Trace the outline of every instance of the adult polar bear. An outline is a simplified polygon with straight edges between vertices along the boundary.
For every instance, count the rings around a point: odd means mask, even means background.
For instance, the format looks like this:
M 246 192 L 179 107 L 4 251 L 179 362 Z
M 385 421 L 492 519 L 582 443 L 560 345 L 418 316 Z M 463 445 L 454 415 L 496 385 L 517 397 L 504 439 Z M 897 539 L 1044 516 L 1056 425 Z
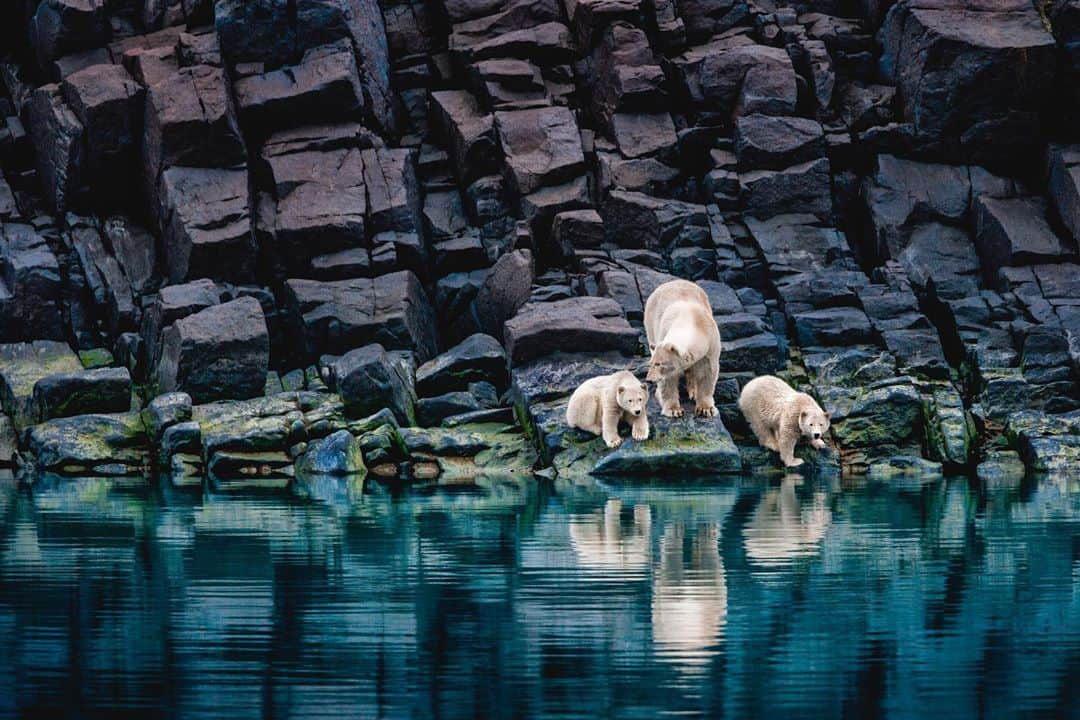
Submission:
M 695 414 L 702 417 L 715 417 L 718 413 L 713 396 L 718 377 L 721 339 L 707 294 L 695 283 L 683 280 L 673 280 L 659 286 L 647 299 L 644 314 L 645 329 L 652 355 L 646 380 L 658 383 L 656 395 L 663 415 L 669 417 L 681 417 L 683 413 L 679 395 L 679 380 L 685 374 L 689 397 L 696 402 Z

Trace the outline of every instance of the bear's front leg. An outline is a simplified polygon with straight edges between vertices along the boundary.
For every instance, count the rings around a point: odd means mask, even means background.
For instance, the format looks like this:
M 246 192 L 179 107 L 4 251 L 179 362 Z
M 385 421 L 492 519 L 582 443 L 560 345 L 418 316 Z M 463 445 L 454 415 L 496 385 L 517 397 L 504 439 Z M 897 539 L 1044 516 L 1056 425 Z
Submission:
M 683 410 L 679 398 L 678 375 L 661 379 L 657 384 L 657 390 L 656 394 L 658 402 L 661 406 L 661 414 L 666 417 L 678 418 L 683 416 Z
M 619 447 L 622 443 L 622 439 L 619 435 L 618 430 L 618 425 L 620 413 L 605 409 L 602 420 L 602 437 L 607 446 L 613 449 Z
M 636 417 L 632 423 L 631 428 L 633 440 L 642 441 L 648 439 L 650 430 L 648 419 L 644 411 L 641 415 Z
M 780 427 L 777 436 L 777 445 L 781 459 L 785 466 L 790 468 L 802 465 L 804 461 L 795 457 L 793 453 L 799 437 L 798 427 L 793 427 L 790 422 L 781 421 Z
M 715 404 L 714 396 L 718 375 L 718 365 L 714 364 L 709 358 L 704 358 L 688 371 L 688 384 L 693 390 L 692 398 L 696 401 L 695 414 L 700 417 L 714 417 L 719 414 Z

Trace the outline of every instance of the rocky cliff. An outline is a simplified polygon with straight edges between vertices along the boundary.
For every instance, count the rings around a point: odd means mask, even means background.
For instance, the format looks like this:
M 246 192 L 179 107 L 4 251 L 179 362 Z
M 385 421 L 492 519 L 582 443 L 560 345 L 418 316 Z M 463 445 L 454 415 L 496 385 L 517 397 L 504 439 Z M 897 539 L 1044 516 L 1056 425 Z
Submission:
M 0 10 L 3 94 L 0 98 L 0 462 L 17 462 L 32 474 L 139 474 L 156 467 L 177 483 L 290 482 L 295 475 L 370 470 L 387 479 L 444 482 L 478 473 L 559 475 L 739 472 L 777 464 L 752 442 L 734 405 L 741 384 L 758 373 L 777 372 L 813 394 L 833 416 L 832 452 L 814 455 L 815 468 L 877 474 L 974 469 L 986 476 L 1017 470 L 1074 471 L 1080 458 L 1080 95 L 1080 4 L 1074 0 L 828 0 L 784 3 L 760 0 L 15 0 Z M 698 281 L 710 296 L 724 344 L 718 420 L 657 420 L 652 440 L 611 451 L 561 427 L 566 396 L 586 376 L 643 364 L 642 308 L 650 291 L 673 276 Z

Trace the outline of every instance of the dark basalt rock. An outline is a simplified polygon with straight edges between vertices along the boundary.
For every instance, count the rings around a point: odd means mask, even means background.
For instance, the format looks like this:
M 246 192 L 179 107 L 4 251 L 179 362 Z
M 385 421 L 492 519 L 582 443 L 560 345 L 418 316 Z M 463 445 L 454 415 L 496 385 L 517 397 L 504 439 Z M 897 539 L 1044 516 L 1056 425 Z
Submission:
M 499 392 L 505 391 L 509 383 L 507 354 L 498 340 L 490 335 L 474 334 L 452 348 L 420 366 L 416 373 L 417 391 L 423 396 L 430 396 L 450 391 L 466 389 L 470 383 L 484 381 L 492 383 Z
M 411 375 L 399 360 L 388 354 L 381 344 L 371 344 L 351 351 L 338 358 L 324 358 L 324 363 L 330 370 L 330 387 L 341 396 L 347 414 L 352 417 L 363 417 L 384 408 L 390 409 L 399 422 L 407 425 L 415 423 L 415 389 Z
M 242 121 L 263 128 L 281 128 L 296 125 L 359 116 L 364 108 L 364 97 L 351 44 L 347 42 L 313 48 L 305 53 L 299 64 L 260 74 L 237 79 L 235 87 L 238 108 Z
M 309 356 L 337 353 L 375 341 L 390 349 L 412 350 L 420 361 L 425 361 L 436 355 L 437 341 L 433 315 L 422 287 L 412 272 L 404 271 L 374 278 L 326 282 L 292 279 L 285 283 L 286 303 L 293 321 L 299 326 Z
M 245 399 L 262 395 L 269 359 L 269 337 L 262 307 L 255 298 L 245 297 L 222 304 L 212 306 L 178 320 L 165 330 L 161 342 L 160 358 L 156 372 L 156 383 L 160 392 L 182 391 L 188 393 L 194 402 L 203 403 L 221 399 Z
M 587 348 L 594 351 L 618 350 L 628 355 L 635 353 L 638 347 L 639 335 L 627 322 L 620 306 L 614 301 L 602 298 L 582 297 L 546 303 L 532 303 L 525 306 L 512 318 L 505 322 L 504 338 L 513 363 L 522 363 L 553 352 L 570 352 Z
M 6 223 L 0 231 L 0 337 L 9 340 L 31 340 L 36 339 L 59 340 L 65 336 L 61 309 L 62 278 L 58 261 L 44 238 L 29 225 Z
M 143 137 L 143 159 L 145 175 L 152 188 L 161 172 L 167 168 L 177 166 L 212 168 L 225 168 L 243 163 L 246 158 L 246 150 L 237 125 L 226 77 L 222 69 L 204 65 L 179 69 L 148 88 L 146 95 L 145 126 Z
M 131 378 L 127 368 L 103 368 L 75 373 L 64 373 L 47 376 L 34 384 L 33 401 L 37 410 L 37 417 L 42 421 L 81 414 L 126 412 L 131 407 Z
M 242 282 L 250 280 L 255 269 L 252 255 L 253 241 L 249 211 L 248 180 L 245 170 L 205 168 L 173 167 L 165 171 L 161 179 L 162 226 L 165 259 L 169 272 L 169 280 L 177 283 L 201 277 Z
M 1058 237 L 1046 220 L 1047 204 L 1040 198 L 1019 198 L 1003 199 L 981 196 L 974 201 L 976 229 L 975 238 L 982 266 L 987 273 L 995 273 L 1001 266 L 1018 265 L 1056 260 L 1075 254 L 1075 248 Z
M 366 474 L 366 468 L 358 440 L 347 430 L 341 430 L 331 435 L 309 444 L 307 450 L 297 463 L 297 475 L 302 478 L 317 475 L 332 475 L 336 476 Z
M 901 0 L 889 12 L 879 33 L 884 52 L 880 63 L 885 76 L 899 87 L 905 119 L 914 123 L 916 131 L 971 147 L 984 158 L 994 161 L 993 153 L 1003 147 L 1028 148 L 1038 128 L 1038 111 L 1053 88 L 1056 71 L 1054 41 L 1035 8 L 1022 0 L 970 4 L 953 0 Z M 987 82 L 993 82 L 993 93 L 987 92 Z

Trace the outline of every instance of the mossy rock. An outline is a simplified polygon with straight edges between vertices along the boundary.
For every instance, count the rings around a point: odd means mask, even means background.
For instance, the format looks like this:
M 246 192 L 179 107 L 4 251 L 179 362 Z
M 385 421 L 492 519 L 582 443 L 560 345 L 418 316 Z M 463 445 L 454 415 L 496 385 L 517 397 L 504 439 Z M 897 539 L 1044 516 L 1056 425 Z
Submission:
M 4 412 L 11 417 L 17 428 L 21 429 L 36 422 L 37 418 L 33 400 L 33 388 L 38 381 L 50 375 L 81 372 L 84 368 L 78 356 L 63 342 L 41 340 L 30 343 L 19 343 L 0 345 L 0 399 Z
M 666 418 L 654 412 L 650 413 L 650 438 L 644 441 L 635 441 L 629 435 L 629 427 L 622 427 L 623 444 L 613 450 L 608 448 L 602 439 L 581 431 L 565 427 L 565 401 L 544 407 L 542 431 L 557 448 L 552 462 L 560 477 L 585 475 L 635 477 L 658 477 L 671 478 L 738 473 L 742 470 L 741 456 L 729 432 L 719 418 L 694 418 L 692 404 L 686 404 L 684 418 Z
M 36 468 L 65 475 L 130 475 L 143 473 L 148 461 L 148 439 L 140 412 L 82 415 L 52 420 L 29 428 L 26 432 L 26 449 L 34 456 Z
M 874 461 L 867 470 L 867 475 L 869 479 L 877 481 L 887 481 L 901 479 L 919 478 L 932 479 L 942 477 L 942 467 L 940 463 L 915 456 L 898 455 Z

